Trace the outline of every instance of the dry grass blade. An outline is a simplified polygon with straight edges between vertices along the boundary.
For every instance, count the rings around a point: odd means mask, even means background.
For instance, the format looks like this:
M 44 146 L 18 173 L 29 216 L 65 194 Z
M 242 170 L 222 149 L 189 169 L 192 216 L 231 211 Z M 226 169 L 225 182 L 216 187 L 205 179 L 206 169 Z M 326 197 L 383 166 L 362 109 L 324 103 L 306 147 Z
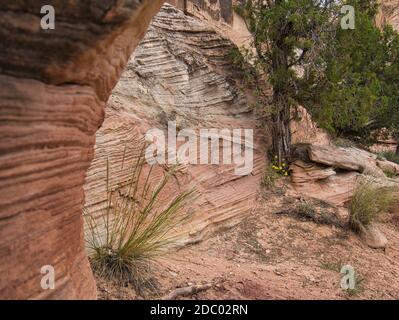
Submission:
M 396 194 L 398 188 L 390 187 L 382 187 L 371 181 L 361 181 L 358 185 L 351 200 L 350 207 L 350 226 L 354 231 L 358 231 L 372 222 L 377 216 L 381 212 L 389 210 L 397 201 Z

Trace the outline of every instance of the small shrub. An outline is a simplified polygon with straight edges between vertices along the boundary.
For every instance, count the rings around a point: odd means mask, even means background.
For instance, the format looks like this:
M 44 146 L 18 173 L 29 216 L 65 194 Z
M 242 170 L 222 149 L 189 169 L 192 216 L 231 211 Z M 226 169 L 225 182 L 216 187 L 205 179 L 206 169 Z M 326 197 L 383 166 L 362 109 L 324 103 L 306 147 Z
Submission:
M 394 178 L 396 177 L 396 173 L 395 173 L 391 171 L 387 171 L 385 170 L 383 171 L 386 176 L 386 177 L 390 178 Z
M 276 182 L 280 177 L 280 175 L 274 170 L 273 170 L 271 166 L 266 166 L 265 172 L 261 180 L 261 186 L 266 188 L 268 189 L 272 189 L 276 187 Z
M 350 213 L 350 227 L 355 231 L 359 231 L 362 227 L 366 226 L 376 218 L 379 213 L 390 209 L 396 201 L 395 193 L 397 188 L 379 186 L 371 181 L 361 181 L 356 188 L 349 207 Z
M 301 202 L 297 205 L 296 210 L 297 214 L 301 217 L 313 220 L 316 218 L 316 209 L 314 205 L 311 201 L 304 201 L 302 202 Z
M 296 206 L 293 212 L 294 212 L 297 218 L 314 222 L 314 223 L 324 225 L 333 225 L 338 227 L 342 227 L 342 223 L 337 216 L 335 211 L 326 209 L 322 207 L 324 203 L 322 203 L 313 199 L 311 200 L 307 200 L 299 202 Z
M 356 147 L 356 143 L 353 141 L 346 138 L 337 137 L 335 138 L 334 138 L 332 142 L 335 146 L 345 148 Z
M 336 273 L 340 273 L 341 270 L 344 265 L 344 264 L 341 260 L 337 262 L 321 262 L 320 267 L 323 269 L 338 272 Z
M 107 162 L 107 205 L 100 218 L 95 218 L 85 210 L 86 238 L 89 258 L 94 272 L 108 280 L 113 280 L 120 284 L 131 283 L 140 294 L 144 285 L 150 284 L 145 278 L 149 273 L 149 262 L 155 257 L 163 253 L 177 239 L 170 234 L 175 228 L 185 221 L 187 216 L 182 211 L 187 201 L 193 193 L 193 189 L 176 195 L 166 206 L 160 203 L 162 192 L 165 188 L 172 173 L 169 172 L 163 176 L 157 185 L 151 184 L 152 167 L 144 175 L 144 157 L 142 152 L 138 160 L 132 167 L 131 177 L 126 185 L 109 191 L 108 183 L 109 170 Z
M 399 154 L 397 154 L 393 152 L 382 152 L 384 153 L 379 153 L 377 156 L 379 160 L 381 160 L 385 159 L 392 162 L 399 164 Z

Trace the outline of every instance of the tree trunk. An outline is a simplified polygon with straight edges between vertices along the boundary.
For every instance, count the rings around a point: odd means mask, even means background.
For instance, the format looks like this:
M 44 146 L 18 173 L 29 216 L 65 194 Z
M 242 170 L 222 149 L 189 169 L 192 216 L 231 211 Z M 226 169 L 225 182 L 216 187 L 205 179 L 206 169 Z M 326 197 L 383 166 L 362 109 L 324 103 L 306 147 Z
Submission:
M 273 101 L 272 124 L 273 154 L 278 157 L 278 164 L 280 165 L 291 157 L 291 134 L 289 126 L 290 118 L 290 105 L 288 97 L 289 97 L 288 93 L 290 84 L 289 81 L 289 77 L 288 56 L 287 49 L 282 36 L 282 38 L 275 42 L 276 49 L 272 57 L 272 65 L 273 73 L 277 75 L 273 84 Z
M 290 117 L 290 108 L 289 103 L 286 97 L 283 93 L 277 92 L 275 91 L 273 95 L 273 101 L 274 111 L 272 117 L 272 125 L 273 153 L 278 159 L 278 164 L 281 165 L 285 161 L 289 159 L 291 154 L 291 134 L 289 125 Z
M 287 37 L 292 34 L 292 25 L 283 19 L 278 25 L 274 26 L 276 33 L 272 35 L 269 43 L 272 48 L 271 69 L 273 92 L 273 107 L 271 119 L 272 121 L 272 147 L 273 157 L 277 156 L 277 160 L 279 167 L 284 162 L 290 159 L 291 153 L 291 134 L 289 126 L 290 118 L 290 103 L 289 99 L 290 83 L 291 75 L 290 77 L 288 58 L 290 49 L 286 42 Z M 266 65 L 270 62 L 263 53 L 264 47 L 264 39 L 255 37 L 254 43 L 258 56 L 262 63 Z M 282 6 L 285 0 L 275 0 L 273 5 L 269 2 L 264 6 L 271 6 Z

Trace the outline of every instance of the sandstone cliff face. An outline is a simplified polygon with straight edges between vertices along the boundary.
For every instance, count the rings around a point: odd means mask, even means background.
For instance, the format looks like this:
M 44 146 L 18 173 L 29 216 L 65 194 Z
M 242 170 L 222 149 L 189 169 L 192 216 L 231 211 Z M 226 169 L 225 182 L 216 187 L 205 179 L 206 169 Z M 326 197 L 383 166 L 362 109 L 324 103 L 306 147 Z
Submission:
M 53 1 L 56 11 L 56 30 L 40 30 L 40 0 L 28 1 L 2 1 L 0 5 L 0 259 L 0 298 L 50 298 L 65 299 L 96 298 L 95 284 L 85 255 L 81 211 L 84 200 L 83 186 L 85 182 L 86 207 L 94 214 L 99 213 L 104 204 L 105 159 L 109 158 L 114 170 L 111 185 L 127 179 L 127 172 L 118 169 L 122 161 L 130 162 L 137 154 L 137 148 L 147 128 L 164 128 L 167 120 L 175 120 L 180 127 L 255 128 L 255 122 L 248 109 L 245 95 L 234 79 L 234 73 L 227 62 L 228 51 L 233 45 L 204 24 L 168 6 L 156 17 L 146 37 L 129 63 L 104 112 L 105 104 L 131 53 L 145 33 L 151 18 L 158 10 L 163 0 L 92 1 Z M 256 135 L 254 169 L 252 175 L 241 177 L 233 175 L 234 166 L 182 166 L 169 190 L 170 194 L 197 184 L 199 197 L 194 206 L 192 220 L 182 232 L 182 243 L 198 241 L 217 228 L 234 224 L 253 209 L 261 172 L 265 163 L 259 141 Z M 230 0 L 191 1 L 191 9 L 206 12 L 216 21 L 234 22 Z M 341 191 L 346 184 L 336 180 L 333 170 L 322 165 L 309 168 L 309 164 L 298 163 L 299 175 L 295 177 L 300 182 L 307 179 L 336 181 Z M 42 290 L 40 268 L 45 265 L 55 266 L 56 290 Z M 397 1 L 386 1 L 382 20 L 397 26 Z M 341 176 L 351 183 L 359 172 L 349 172 Z M 322 191 L 339 196 L 332 184 Z M 92 160 L 96 138 L 95 156 L 85 180 L 85 173 Z M 343 203 L 346 199 L 336 197 L 333 202 Z M 156 175 L 168 169 L 158 167 Z M 104 124 L 95 136 L 105 116 Z M 314 196 L 314 188 L 308 192 Z
M 152 17 L 158 10 L 163 1 L 145 1 L 131 0 L 120 2 L 108 1 L 52 1 L 56 16 L 56 30 L 41 30 L 40 25 L 42 1 L 2 1 L 0 5 L 0 259 L 0 298 L 6 299 L 45 298 L 69 299 L 96 298 L 96 288 L 85 253 L 82 225 L 82 206 L 84 199 L 83 187 L 86 171 L 92 159 L 96 132 L 103 120 L 105 103 L 123 68 L 132 51 L 144 34 Z M 41 266 L 52 265 L 55 270 L 55 290 L 43 290 L 40 285 L 41 277 Z
M 226 22 L 230 24 L 233 22 L 233 0 L 178 0 L 167 0 L 167 2 L 182 10 L 186 11 L 187 13 L 194 14 L 201 12 L 202 13 L 206 12 L 213 20 L 222 22 Z
M 106 196 L 105 189 L 106 161 L 107 157 L 111 166 L 111 186 L 128 178 L 129 169 L 120 170 L 122 161 L 128 162 L 136 156 L 138 151 L 135 147 L 148 129 L 158 128 L 166 131 L 167 121 L 176 121 L 178 128 L 214 128 L 218 129 L 249 128 L 255 129 L 256 120 L 251 113 L 246 100 L 246 96 L 235 79 L 228 56 L 233 44 L 196 18 L 189 17 L 170 5 L 165 5 L 154 19 L 145 37 L 132 56 L 119 82 L 111 95 L 104 124 L 97 134 L 95 158 L 88 172 L 85 188 L 86 194 L 86 204 L 91 214 L 100 214 L 100 210 L 105 204 Z M 190 221 L 183 229 L 179 230 L 182 234 L 181 244 L 199 241 L 218 228 L 235 224 L 252 210 L 259 186 L 259 178 L 265 164 L 264 151 L 260 150 L 259 139 L 255 133 L 254 171 L 249 176 L 238 176 L 234 174 L 234 165 L 191 165 L 181 166 L 175 179 L 168 189 L 169 198 L 179 191 L 196 185 L 198 198 L 191 210 L 193 214 Z M 156 165 L 156 176 L 162 174 L 163 168 Z

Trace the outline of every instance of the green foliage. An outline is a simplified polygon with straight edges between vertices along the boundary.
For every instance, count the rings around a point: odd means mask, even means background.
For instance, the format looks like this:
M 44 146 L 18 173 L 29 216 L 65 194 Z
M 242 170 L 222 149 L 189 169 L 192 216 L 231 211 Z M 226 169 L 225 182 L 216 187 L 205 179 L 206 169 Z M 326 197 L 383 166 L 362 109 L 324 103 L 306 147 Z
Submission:
M 377 0 L 353 0 L 331 1 L 303 0 L 287 0 L 261 1 L 249 0 L 234 8 L 245 20 L 254 37 L 253 45 L 256 50 L 256 55 L 249 51 L 243 54 L 249 54 L 258 78 L 262 80 L 268 75 L 268 81 L 273 87 L 273 111 L 265 114 L 270 116 L 273 129 L 273 152 L 278 155 L 280 163 L 287 152 L 281 152 L 281 147 L 288 149 L 290 131 L 286 129 L 290 118 L 287 110 L 299 104 L 303 105 L 309 110 L 320 126 L 339 136 L 351 138 L 361 138 L 363 143 L 371 141 L 371 132 L 383 128 L 399 135 L 399 35 L 388 25 L 381 30 L 375 26 L 375 16 L 378 10 Z M 355 30 L 343 30 L 340 25 L 340 9 L 344 3 L 355 7 Z M 266 86 L 260 82 L 257 87 L 264 108 L 268 105 L 265 97 L 268 93 L 263 90 Z M 298 73 L 297 67 L 304 69 L 304 74 Z
M 369 138 L 372 131 L 377 129 L 386 128 L 397 132 L 399 127 L 399 35 L 388 25 L 382 31 L 376 27 L 374 22 L 376 10 L 375 1 L 352 1 L 345 1 L 355 7 L 356 21 L 355 30 L 345 30 L 337 28 L 336 35 L 321 54 L 319 58 L 323 67 L 321 71 L 313 66 L 308 68 L 300 86 L 301 99 L 321 126 L 333 133 L 350 137 L 356 137 Z
M 279 164 L 277 155 L 273 157 L 271 169 L 272 169 L 277 173 L 283 176 L 288 176 L 289 174 L 289 166 L 287 162 L 283 160 L 281 163 L 282 164 Z
M 364 283 L 365 279 L 357 272 L 355 272 L 355 288 L 351 289 L 349 287 L 346 291 L 347 295 L 351 297 L 355 296 L 361 293 L 364 289 Z
M 291 135 L 289 127 L 291 116 L 291 108 L 296 107 L 298 103 L 299 76 L 295 68 L 300 66 L 305 62 L 313 62 L 312 58 L 323 46 L 329 36 L 328 31 L 331 27 L 331 11 L 334 6 L 334 1 L 296 0 L 285 0 L 263 1 L 248 0 L 236 9 L 246 22 L 253 36 L 253 44 L 256 54 L 249 52 L 251 61 L 257 74 L 257 89 L 261 104 L 266 108 L 270 105 L 267 98 L 270 94 L 267 90 L 266 81 L 273 86 L 272 103 L 272 111 L 264 114 L 271 117 L 266 119 L 271 125 L 271 132 L 273 139 L 273 153 L 277 155 L 279 167 L 284 160 L 290 158 Z
M 273 170 L 271 166 L 266 166 L 266 168 L 261 180 L 261 186 L 268 189 L 274 189 L 276 185 L 276 181 L 281 177 L 275 170 Z
M 247 26 L 254 36 L 254 40 L 253 44 L 256 50 L 257 55 L 255 64 L 259 65 L 261 70 L 265 71 L 269 75 L 269 79 L 274 88 L 278 90 L 282 90 L 294 98 L 294 88 L 293 83 L 296 79 L 296 74 L 291 67 L 299 65 L 304 57 L 304 54 L 298 56 L 298 52 L 307 52 L 315 47 L 315 43 L 312 37 L 316 34 L 322 37 L 322 33 L 317 31 L 328 25 L 329 14 L 327 9 L 332 5 L 326 5 L 327 2 L 308 0 L 296 0 L 278 1 L 246 1 L 245 4 L 236 7 L 247 23 Z
M 342 267 L 346 264 L 340 260 L 336 262 L 321 262 L 320 267 L 323 269 L 338 272 L 336 273 L 340 273 Z
M 165 174 L 155 186 L 151 181 L 152 175 L 152 167 L 145 173 L 143 151 L 137 161 L 131 167 L 131 177 L 126 185 L 117 187 L 113 190 L 109 189 L 109 171 L 107 163 L 107 205 L 100 217 L 94 217 L 85 210 L 85 236 L 88 248 L 90 261 L 94 271 L 106 279 L 115 280 L 120 283 L 130 283 L 140 290 L 148 270 L 149 262 L 155 257 L 165 252 L 168 247 L 173 244 L 176 239 L 172 234 L 174 229 L 185 221 L 187 215 L 183 213 L 184 207 L 194 190 L 180 193 L 166 204 L 161 192 L 165 189 L 172 173 Z
M 378 156 L 381 159 L 385 159 L 392 162 L 399 164 L 399 154 L 398 154 L 391 152 L 385 152 L 378 154 Z
M 302 217 L 307 218 L 314 219 L 314 218 L 316 215 L 316 209 L 314 205 L 311 201 L 303 201 L 299 203 L 296 208 L 297 214 Z
M 355 232 L 360 230 L 374 220 L 380 212 L 387 211 L 397 202 L 396 195 L 397 189 L 390 187 L 382 187 L 371 181 L 362 181 L 357 186 L 351 201 L 349 209 L 350 211 L 350 226 Z

